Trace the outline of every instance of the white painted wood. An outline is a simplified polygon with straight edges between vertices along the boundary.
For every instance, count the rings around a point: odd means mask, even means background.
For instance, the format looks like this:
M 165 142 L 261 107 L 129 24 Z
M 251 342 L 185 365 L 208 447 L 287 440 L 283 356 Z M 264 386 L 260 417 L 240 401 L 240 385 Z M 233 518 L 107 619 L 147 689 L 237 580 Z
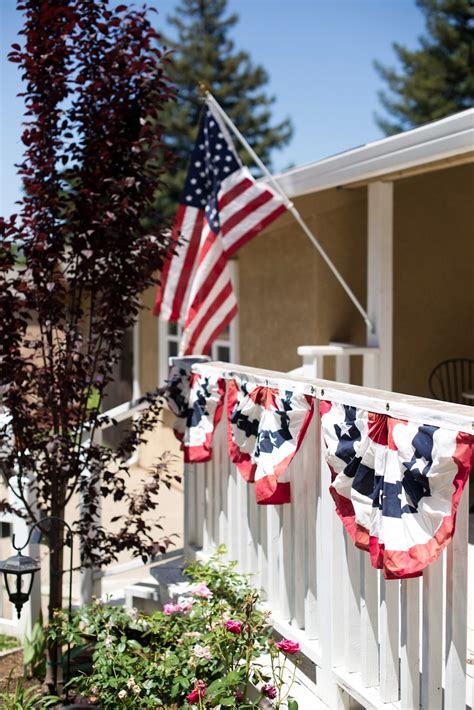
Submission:
M 212 534 L 215 544 L 227 542 L 230 559 L 238 559 L 242 570 L 259 574 L 278 630 L 300 641 L 305 654 L 317 663 L 317 691 L 329 708 L 352 707 L 356 699 L 367 708 L 409 710 L 419 707 L 419 620 L 421 615 L 419 580 L 381 581 L 378 589 L 379 572 L 371 568 L 369 555 L 358 552 L 348 540 L 347 555 L 344 549 L 344 533 L 329 492 L 330 472 L 321 455 L 319 418 L 316 413 L 305 440 L 291 467 L 293 502 L 290 506 L 256 506 L 253 488 L 243 481 L 229 461 L 224 435 L 226 426 L 220 425 L 216 435 L 212 474 L 207 480 L 205 497 L 209 510 L 203 509 L 204 489 L 199 493 L 199 472 L 196 485 L 197 519 L 202 524 L 208 512 L 212 519 Z M 436 566 L 426 569 L 423 596 L 423 710 L 441 710 L 444 630 L 443 613 L 443 571 L 437 573 Z M 465 556 L 467 545 L 461 507 L 456 540 L 460 551 L 452 548 L 452 584 L 447 596 L 446 689 L 445 710 L 449 710 L 448 699 L 451 692 L 454 704 L 462 694 L 464 675 L 462 656 L 466 625 Z M 345 397 L 347 392 L 362 392 L 370 400 L 372 391 L 330 382 L 331 390 Z M 418 407 L 430 416 L 434 410 L 430 401 L 419 399 L 409 406 L 416 412 Z M 383 394 L 375 390 L 373 401 L 382 406 Z M 222 526 L 222 518 L 219 510 L 226 506 L 227 524 Z M 453 407 L 450 413 L 454 420 L 458 411 L 466 409 Z M 464 609 L 456 597 L 464 592 Z M 321 391 L 329 386 L 324 382 L 317 381 Z M 267 373 L 270 378 L 277 379 L 279 373 Z M 436 413 L 441 422 L 443 414 L 440 408 Z M 380 665 L 378 643 L 380 638 Z
M 226 543 L 228 548 L 228 555 L 230 560 L 239 560 L 239 522 L 240 513 L 237 507 L 237 486 L 239 474 L 236 469 L 231 463 L 229 457 L 228 462 L 227 473 L 228 477 L 227 490 L 228 522 L 228 529 L 229 533 L 227 539 L 222 541 Z
M 238 520 L 239 542 L 239 554 L 238 558 L 240 572 L 248 572 L 250 568 L 248 564 L 248 556 L 249 542 L 251 533 L 249 525 L 248 512 L 248 485 L 238 473 L 237 482 L 237 504 L 239 516 Z
M 300 448 L 291 464 L 292 528 L 292 537 L 294 564 L 294 605 L 292 622 L 295 627 L 301 629 L 305 627 L 305 599 L 307 584 L 307 553 L 304 521 L 306 517 L 306 506 L 305 485 L 303 468 L 304 462 L 303 452 Z
M 217 544 L 227 543 L 229 534 L 228 529 L 228 517 L 229 513 L 228 502 L 228 495 L 229 475 L 230 461 L 227 449 L 227 437 L 226 420 L 224 416 L 217 428 L 216 437 L 217 455 L 214 466 L 215 470 L 215 474 L 219 482 L 220 494 L 220 508 L 218 511 Z
M 283 619 L 288 620 L 292 618 L 294 606 L 294 584 L 293 561 L 292 519 L 292 511 L 289 505 L 279 506 L 280 527 L 279 548 L 279 593 L 281 604 L 280 611 L 280 615 Z
M 455 431 L 465 431 L 471 434 L 474 430 L 474 416 L 472 407 L 386 391 L 326 380 L 313 379 L 265 370 L 223 363 L 209 363 L 197 366 L 202 373 L 217 372 L 228 378 L 236 374 L 244 374 L 256 383 L 272 387 L 283 386 L 288 390 L 319 396 L 324 388 L 323 397 L 335 402 L 342 401 L 346 404 L 386 414 L 388 402 L 391 415 L 395 417 L 425 424 L 431 424 Z
M 259 506 L 259 535 L 258 558 L 258 567 L 260 574 L 260 584 L 259 588 L 261 595 L 262 601 L 268 601 L 268 584 L 269 580 L 268 563 L 268 523 L 267 518 L 269 506 L 263 505 L 265 506 Z
M 469 493 L 468 484 L 461 497 L 457 512 L 456 529 L 452 542 L 447 549 L 446 600 L 446 658 L 445 681 L 445 710 L 464 706 L 466 691 L 467 626 L 466 621 L 468 613 L 468 552 L 469 516 L 468 512 L 469 502 Z
M 421 582 L 420 578 L 401 580 L 401 612 L 400 623 L 401 627 L 400 660 L 401 707 L 405 710 L 418 710 L 420 703 L 420 606 Z
M 268 576 L 266 582 L 269 606 L 275 612 L 280 612 L 282 604 L 279 594 L 280 567 L 279 558 L 280 531 L 281 523 L 279 508 L 276 506 L 268 506 L 266 514 L 267 518 L 267 533 L 266 537 L 267 553 L 267 572 Z
M 393 310 L 393 183 L 387 182 L 373 182 L 368 187 L 367 281 L 367 309 L 369 317 L 375 327 L 375 332 L 367 332 L 367 346 L 379 346 L 380 356 L 377 361 L 376 387 L 390 390 L 392 386 Z
M 361 599 L 361 679 L 364 687 L 378 686 L 380 677 L 379 662 L 378 627 L 379 603 L 378 585 L 380 572 L 372 567 L 368 553 L 363 553 L 362 560 Z
M 196 508 L 195 464 L 184 464 L 183 475 L 184 493 L 183 512 L 184 518 L 183 522 L 184 550 L 185 557 L 189 558 L 191 547 L 196 545 L 196 527 L 197 523 Z
M 381 139 L 351 150 L 299 167 L 291 169 L 274 178 L 289 197 L 316 192 L 355 182 L 369 181 L 390 173 L 407 170 L 455 155 L 463 155 L 471 152 L 474 139 L 473 118 L 474 110 L 470 109 L 451 116 L 399 134 Z
M 428 710 L 436 710 L 442 708 L 442 670 L 443 622 L 443 560 L 441 556 L 437 561 L 428 567 L 423 573 L 423 606 L 422 671 L 421 686 L 422 708 Z
M 204 479 L 204 496 L 205 504 L 203 542 L 203 550 L 207 552 L 211 552 L 215 549 L 213 525 L 214 521 L 214 480 L 213 471 L 214 467 L 212 461 L 202 464 L 205 472 Z
M 361 660 L 361 638 L 360 597 L 361 583 L 360 576 L 361 552 L 355 547 L 345 529 L 343 534 L 344 542 L 344 548 L 342 552 L 342 573 L 341 584 L 343 592 L 344 640 L 344 665 L 349 672 L 359 671 Z
M 259 527 L 259 513 L 257 504 L 255 498 L 254 489 L 252 485 L 246 484 L 247 494 L 248 524 L 249 535 L 247 541 L 247 571 L 252 574 L 252 583 L 259 587 L 262 581 L 261 572 L 258 567 Z
M 335 374 L 337 382 L 350 383 L 350 359 L 349 355 L 337 355 L 335 358 Z
M 306 561 L 306 588 L 304 604 L 304 626 L 307 639 L 317 639 L 318 633 L 317 576 L 316 572 L 317 560 L 317 502 L 320 495 L 320 476 L 316 466 L 318 460 L 317 437 L 319 433 L 319 413 L 316 407 L 313 417 L 302 445 L 302 474 L 304 486 L 305 512 L 305 535 L 306 543 L 305 547 Z
M 196 518 L 197 522 L 196 529 L 196 548 L 203 548 L 205 517 L 205 468 L 203 464 L 195 466 L 195 482 L 196 504 Z
M 399 700 L 399 587 L 400 583 L 396 580 L 384 580 L 381 576 L 380 588 L 380 697 L 383 702 L 393 702 Z
M 340 694 L 333 678 L 333 668 L 344 664 L 344 621 L 341 606 L 341 584 L 343 541 L 342 525 L 334 510 L 334 506 L 329 490 L 331 475 L 322 452 L 321 438 L 318 439 L 318 447 L 321 476 L 320 501 L 318 505 L 318 515 L 319 519 L 317 546 L 317 592 L 319 616 L 319 640 L 321 651 L 321 666 L 318 683 L 321 690 L 319 695 L 331 709 L 340 706 Z

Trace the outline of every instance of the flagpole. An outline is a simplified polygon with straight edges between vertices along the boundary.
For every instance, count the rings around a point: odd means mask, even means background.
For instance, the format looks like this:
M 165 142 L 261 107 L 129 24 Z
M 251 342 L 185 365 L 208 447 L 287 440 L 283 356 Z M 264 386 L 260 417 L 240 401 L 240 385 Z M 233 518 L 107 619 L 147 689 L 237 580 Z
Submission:
M 281 197 L 287 209 L 293 216 L 315 247 L 363 318 L 366 324 L 372 333 L 375 333 L 375 328 L 367 313 L 360 303 L 350 287 L 330 259 L 312 232 L 306 224 L 298 211 L 294 205 L 256 153 L 211 93 L 207 89 L 204 93 L 206 100 L 210 106 L 216 110 L 218 114 L 234 133 L 242 145 L 247 151 L 255 162 L 260 168 L 275 190 Z

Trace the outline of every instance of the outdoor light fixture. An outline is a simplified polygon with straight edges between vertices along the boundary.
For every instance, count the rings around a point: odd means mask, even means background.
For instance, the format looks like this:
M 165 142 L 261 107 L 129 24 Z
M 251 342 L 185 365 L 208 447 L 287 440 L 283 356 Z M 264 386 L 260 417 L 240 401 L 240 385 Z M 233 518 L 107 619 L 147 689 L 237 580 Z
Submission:
M 0 572 L 3 572 L 5 584 L 9 599 L 15 606 L 19 619 L 23 605 L 29 600 L 34 580 L 34 576 L 41 568 L 39 562 L 26 555 L 21 554 L 30 542 L 33 532 L 38 529 L 39 537 L 33 541 L 38 543 L 41 537 L 40 527 L 43 523 L 43 530 L 47 530 L 53 520 L 67 528 L 64 544 L 70 547 L 69 590 L 68 619 L 71 620 L 72 603 L 73 542 L 73 531 L 67 522 L 56 516 L 45 517 L 34 523 L 30 529 L 25 545 L 18 547 L 15 543 L 15 535 L 12 535 L 12 547 L 19 553 L 4 561 L 0 561 Z M 70 658 L 71 642 L 69 638 L 67 649 L 67 659 L 65 695 L 67 701 L 69 692 L 68 683 L 70 679 Z M 57 662 L 53 661 L 52 665 L 56 667 Z
M 40 570 L 40 564 L 35 560 L 28 556 L 22 555 L 19 549 L 18 554 L 0 563 L 0 572 L 3 572 L 5 584 L 9 599 L 15 607 L 17 611 L 18 618 L 20 618 L 23 605 L 28 601 L 32 589 L 35 573 Z

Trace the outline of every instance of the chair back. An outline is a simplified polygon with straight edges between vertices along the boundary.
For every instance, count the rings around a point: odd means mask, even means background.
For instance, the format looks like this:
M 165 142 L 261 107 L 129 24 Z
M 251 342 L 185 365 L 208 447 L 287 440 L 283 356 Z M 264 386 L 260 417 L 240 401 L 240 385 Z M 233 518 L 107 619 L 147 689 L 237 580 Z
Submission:
M 432 371 L 429 377 L 429 388 L 432 396 L 436 399 L 461 404 L 470 405 L 474 405 L 474 359 L 462 358 L 454 358 L 440 362 Z

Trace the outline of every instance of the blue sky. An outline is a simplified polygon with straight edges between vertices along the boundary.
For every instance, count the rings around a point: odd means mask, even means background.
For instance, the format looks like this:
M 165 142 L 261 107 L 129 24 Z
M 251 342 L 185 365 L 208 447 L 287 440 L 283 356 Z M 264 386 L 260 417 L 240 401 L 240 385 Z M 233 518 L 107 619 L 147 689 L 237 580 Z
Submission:
M 275 121 L 290 115 L 294 125 L 294 136 L 289 146 L 274 155 L 274 163 L 276 170 L 313 161 L 383 137 L 374 120 L 374 113 L 379 107 L 376 91 L 383 86 L 371 63 L 375 58 L 386 64 L 395 64 L 395 56 L 391 45 L 394 40 L 412 49 L 417 46 L 417 39 L 424 29 L 424 19 L 414 0 L 283 0 L 229 0 L 229 10 L 238 13 L 240 20 L 232 35 L 237 48 L 249 51 L 253 61 L 264 66 L 270 77 L 268 91 L 277 97 L 274 112 Z M 21 157 L 20 135 L 23 109 L 21 100 L 15 96 L 21 90 L 18 67 L 6 61 L 9 45 L 17 40 L 17 33 L 21 26 L 21 15 L 15 10 L 16 0 L 0 0 L 0 89 L 1 93 L 0 118 L 0 214 L 5 215 L 15 210 L 14 201 L 20 197 L 20 182 L 13 166 Z M 175 0 L 152 0 L 148 3 L 158 8 L 157 27 L 166 29 L 166 18 L 176 5 Z

